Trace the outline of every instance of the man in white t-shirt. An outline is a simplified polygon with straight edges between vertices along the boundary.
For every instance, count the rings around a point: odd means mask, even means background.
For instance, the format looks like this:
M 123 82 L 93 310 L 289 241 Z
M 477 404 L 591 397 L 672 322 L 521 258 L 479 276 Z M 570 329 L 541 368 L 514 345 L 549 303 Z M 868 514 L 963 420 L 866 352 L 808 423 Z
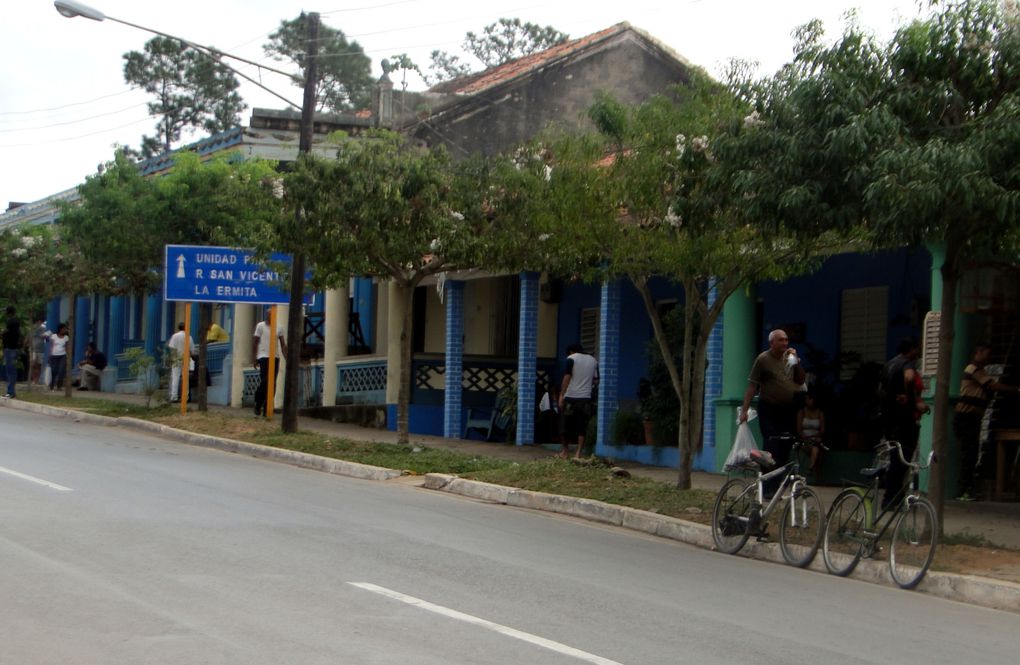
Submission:
M 259 417 L 265 413 L 267 404 L 268 390 L 269 357 L 271 338 L 271 332 L 270 320 L 271 310 L 267 309 L 264 321 L 258 323 L 254 331 L 252 347 L 255 367 L 259 370 L 259 382 L 255 395 L 254 414 Z M 278 371 L 280 357 L 287 355 L 284 328 L 278 324 L 277 331 L 277 337 L 279 344 L 273 368 L 274 382 Z
M 167 346 L 170 351 L 171 359 L 171 378 L 169 390 L 169 399 L 174 402 L 182 398 L 179 393 L 186 335 L 185 330 L 185 324 L 180 322 L 176 333 L 168 340 Z M 193 339 L 188 336 L 189 352 L 189 372 L 194 370 L 194 356 L 196 349 Z
M 575 440 L 577 443 L 576 458 L 580 458 L 585 445 L 585 439 L 589 420 L 594 412 L 593 396 L 599 380 L 597 359 L 584 352 L 580 344 L 571 344 L 566 351 L 568 355 L 559 400 L 561 418 L 562 450 L 559 456 L 566 459 L 569 455 L 569 447 Z

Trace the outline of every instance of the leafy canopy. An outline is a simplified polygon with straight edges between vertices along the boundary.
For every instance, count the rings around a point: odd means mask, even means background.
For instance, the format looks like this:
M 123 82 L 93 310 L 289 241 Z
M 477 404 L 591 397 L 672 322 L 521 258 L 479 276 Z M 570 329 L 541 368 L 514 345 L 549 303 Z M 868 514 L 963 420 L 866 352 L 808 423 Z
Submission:
M 132 51 L 124 55 L 124 77 L 126 82 L 142 89 L 156 98 L 147 104 L 150 115 L 159 118 L 154 136 L 142 136 L 141 155 L 146 158 L 171 150 L 172 145 L 181 139 L 182 130 L 190 128 L 212 133 L 226 130 L 239 124 L 240 114 L 246 107 L 237 91 L 240 83 L 229 68 L 217 62 L 210 56 L 171 38 L 155 37 L 145 44 L 144 52 Z

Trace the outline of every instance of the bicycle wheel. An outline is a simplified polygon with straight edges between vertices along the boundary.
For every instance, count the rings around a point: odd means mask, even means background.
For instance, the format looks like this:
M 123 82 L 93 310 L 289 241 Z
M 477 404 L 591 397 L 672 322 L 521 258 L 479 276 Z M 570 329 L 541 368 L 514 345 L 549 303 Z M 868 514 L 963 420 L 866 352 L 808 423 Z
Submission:
M 808 487 L 802 487 L 791 497 L 781 515 L 779 538 L 781 551 L 786 562 L 793 566 L 802 567 L 808 566 L 814 558 L 821 543 L 825 522 L 822 504 L 816 492 Z
M 937 516 L 934 508 L 928 500 L 920 497 L 910 503 L 897 519 L 894 527 L 890 549 L 890 570 L 893 580 L 903 589 L 913 589 L 921 582 L 933 560 L 937 542 Z
M 757 485 L 741 478 L 733 478 L 723 485 L 715 501 L 712 518 L 712 536 L 717 550 L 727 554 L 734 554 L 744 546 L 749 537 L 748 524 L 756 503 L 754 489 Z
M 858 492 L 851 490 L 846 490 L 837 496 L 826 517 L 826 523 L 822 547 L 823 559 L 828 571 L 834 575 L 847 576 L 854 570 L 860 560 L 867 537 L 865 533 L 867 525 L 866 507 L 864 500 Z

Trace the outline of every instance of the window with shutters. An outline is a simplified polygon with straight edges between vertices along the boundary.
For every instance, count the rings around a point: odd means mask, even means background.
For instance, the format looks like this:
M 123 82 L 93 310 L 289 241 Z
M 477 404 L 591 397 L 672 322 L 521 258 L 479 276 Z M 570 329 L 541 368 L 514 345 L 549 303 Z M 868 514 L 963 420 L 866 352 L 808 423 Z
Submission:
M 863 362 L 886 362 L 888 309 L 888 287 L 871 287 L 843 290 L 841 306 L 841 354 L 844 359 L 841 372 L 841 379 L 846 380 L 851 378 Z
M 586 308 L 581 310 L 580 315 L 580 331 L 579 342 L 582 346 L 585 352 L 597 357 L 598 355 L 598 346 L 600 322 L 600 312 L 599 308 Z

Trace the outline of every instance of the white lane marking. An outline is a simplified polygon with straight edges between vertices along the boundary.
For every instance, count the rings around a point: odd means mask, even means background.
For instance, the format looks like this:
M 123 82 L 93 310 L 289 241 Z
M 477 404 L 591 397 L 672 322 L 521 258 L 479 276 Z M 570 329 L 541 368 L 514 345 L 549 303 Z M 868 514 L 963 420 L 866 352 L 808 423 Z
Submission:
M 573 657 L 597 665 L 622 665 L 621 663 L 608 659 L 550 640 L 467 614 L 370 583 L 354 582 L 348 582 L 350 585 L 444 616 L 471 624 L 551 650 L 555 652 Z
M 6 474 L 41 485 L 59 491 L 69 492 L 74 490 L 70 488 L 35 477 L 12 470 L 4 467 L 0 467 L 0 473 Z

